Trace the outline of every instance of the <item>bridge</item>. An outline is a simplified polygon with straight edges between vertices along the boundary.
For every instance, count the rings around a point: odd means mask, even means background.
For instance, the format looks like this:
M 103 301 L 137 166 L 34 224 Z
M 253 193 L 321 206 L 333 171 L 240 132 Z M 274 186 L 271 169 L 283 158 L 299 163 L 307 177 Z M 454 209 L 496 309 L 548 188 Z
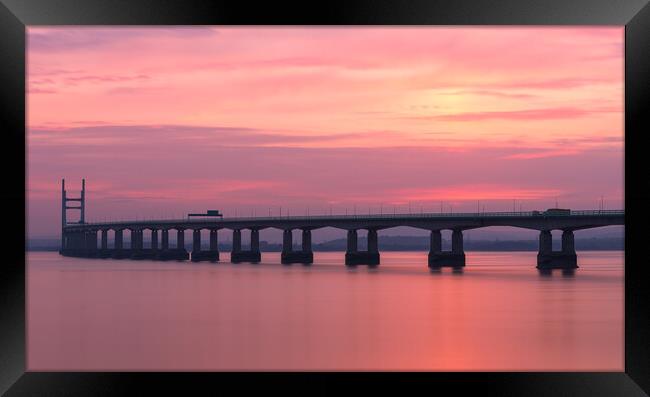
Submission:
M 311 231 L 329 226 L 347 231 L 347 246 L 344 263 L 349 266 L 360 265 L 378 266 L 380 262 L 378 235 L 380 230 L 403 226 L 411 227 L 430 231 L 430 246 L 427 265 L 432 268 L 465 266 L 465 255 L 463 247 L 463 231 L 492 226 L 506 226 L 537 230 L 539 234 L 539 247 L 536 266 L 541 269 L 572 269 L 578 267 L 574 239 L 574 231 L 584 229 L 613 225 L 624 225 L 624 210 L 589 210 L 553 212 L 495 212 L 394 214 L 307 216 L 245 217 L 210 219 L 185 219 L 138 220 L 107 222 L 85 222 L 85 180 L 80 198 L 67 199 L 64 183 L 62 187 L 62 211 L 63 217 L 61 255 L 98 258 L 211 261 L 219 261 L 218 240 L 218 230 L 225 229 L 232 231 L 231 263 L 245 262 L 258 263 L 261 259 L 259 240 L 259 230 L 271 228 L 283 230 L 283 240 L 281 258 L 283 264 L 297 263 L 308 264 L 313 262 Z M 451 250 L 443 252 L 441 234 L 442 230 L 452 230 Z M 67 209 L 79 209 L 82 213 L 78 223 L 68 223 L 65 218 Z M 562 230 L 561 248 L 558 252 L 552 249 L 552 230 Z M 367 250 L 358 250 L 358 230 L 367 230 Z M 300 250 L 293 250 L 293 230 L 301 230 L 302 242 Z M 191 253 L 186 250 L 184 238 L 186 230 L 192 230 L 193 241 Z M 242 230 L 250 230 L 250 248 L 242 251 Z M 209 230 L 209 248 L 204 250 L 201 243 L 201 230 Z M 129 247 L 125 246 L 123 236 L 125 229 L 131 232 L 131 242 Z M 169 242 L 169 230 L 176 230 L 176 243 L 174 248 Z M 81 201 L 81 206 L 67 207 L 66 201 Z M 111 249 L 108 244 L 108 234 L 112 229 L 114 238 Z M 150 235 L 149 247 L 144 246 L 144 232 Z M 98 245 L 98 233 L 102 236 Z

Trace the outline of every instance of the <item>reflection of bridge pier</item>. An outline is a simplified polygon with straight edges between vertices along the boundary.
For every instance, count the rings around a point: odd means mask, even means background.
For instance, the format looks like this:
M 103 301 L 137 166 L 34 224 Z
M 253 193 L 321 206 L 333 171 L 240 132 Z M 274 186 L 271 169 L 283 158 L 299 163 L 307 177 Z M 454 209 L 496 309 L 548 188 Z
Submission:
M 231 259 L 232 263 L 248 262 L 255 263 L 259 263 L 261 260 L 261 253 L 259 247 L 259 229 L 251 229 L 250 238 L 250 250 L 242 250 L 241 239 L 241 229 L 234 229 L 233 232 Z
M 537 257 L 537 269 L 573 269 L 577 268 L 577 257 L 575 249 L 574 234 L 571 229 L 563 230 L 562 237 L 562 245 L 560 251 L 553 251 L 552 246 L 552 237 L 551 230 L 543 230 L 540 232 L 539 245 L 539 249 Z
M 463 245 L 463 234 L 461 229 L 454 229 L 452 232 L 452 246 L 451 251 L 442 251 L 442 245 L 441 230 L 432 230 L 430 237 L 430 250 L 428 256 L 428 265 L 430 268 L 449 267 L 460 267 L 465 266 L 465 255 Z
M 281 257 L 281 264 L 287 264 L 296 263 L 309 264 L 313 263 L 313 253 L 311 243 L 311 230 L 307 229 L 302 229 L 302 242 L 300 251 L 293 250 L 293 237 L 291 229 L 285 229 L 283 232 L 283 241 Z
M 345 256 L 345 264 L 348 266 L 353 266 L 362 264 L 372 266 L 377 266 L 380 262 L 380 256 L 378 250 L 378 237 L 377 230 L 369 227 L 367 237 L 367 251 L 358 251 L 358 234 L 356 229 L 348 230 L 347 235 L 347 248 Z

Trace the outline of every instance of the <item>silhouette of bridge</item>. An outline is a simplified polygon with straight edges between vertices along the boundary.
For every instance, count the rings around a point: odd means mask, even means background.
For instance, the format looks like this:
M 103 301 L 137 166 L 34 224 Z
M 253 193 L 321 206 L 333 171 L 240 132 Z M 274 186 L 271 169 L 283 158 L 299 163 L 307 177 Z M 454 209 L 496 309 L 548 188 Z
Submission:
M 62 234 L 61 255 L 83 257 L 171 260 L 219 261 L 218 240 L 218 230 L 227 229 L 233 232 L 231 262 L 261 262 L 259 232 L 264 229 L 273 228 L 283 230 L 283 241 L 281 259 L 282 264 L 296 263 L 311 264 L 313 260 L 311 237 L 312 230 L 329 227 L 347 230 L 347 247 L 345 255 L 345 264 L 351 266 L 363 264 L 373 266 L 379 265 L 378 231 L 395 227 L 406 226 L 430 231 L 430 248 L 428 256 L 428 266 L 432 268 L 465 266 L 465 255 L 463 247 L 463 231 L 492 226 L 509 226 L 540 231 L 537 267 L 541 269 L 572 269 L 578 267 L 574 241 L 574 231 L 584 229 L 613 225 L 624 225 L 624 210 L 575 210 L 511 212 L 388 214 L 311 216 L 243 217 L 208 219 L 181 219 L 139 220 L 85 223 L 85 184 L 84 180 L 80 198 L 67 198 L 64 182 L 62 188 Z M 452 230 L 451 251 L 442 251 L 441 230 Z M 558 252 L 552 249 L 552 230 L 562 230 L 561 248 Z M 82 212 L 78 223 L 67 223 L 66 211 L 70 209 L 78 209 Z M 358 230 L 367 230 L 367 251 L 358 250 Z M 293 230 L 301 230 L 302 242 L 300 250 L 293 250 Z M 193 237 L 191 255 L 185 248 L 185 230 L 192 230 Z M 242 250 L 242 230 L 250 230 L 250 249 Z M 201 243 L 201 230 L 209 230 L 209 249 L 203 249 Z M 129 230 L 131 234 L 130 247 L 125 247 L 123 235 L 124 230 Z M 172 247 L 169 241 L 169 230 L 176 230 L 176 245 Z M 144 232 L 150 233 L 150 246 L 144 247 Z M 108 244 L 108 234 L 112 230 L 115 238 L 111 249 Z M 67 201 L 80 201 L 80 206 L 67 207 Z M 101 237 L 98 245 L 98 233 Z

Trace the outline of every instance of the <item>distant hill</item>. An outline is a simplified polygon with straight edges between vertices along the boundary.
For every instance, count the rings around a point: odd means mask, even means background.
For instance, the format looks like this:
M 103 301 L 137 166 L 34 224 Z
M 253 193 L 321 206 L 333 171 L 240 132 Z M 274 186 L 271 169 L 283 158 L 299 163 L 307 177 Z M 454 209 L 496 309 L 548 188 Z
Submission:
M 464 245 L 465 251 L 538 251 L 538 243 L 537 239 L 531 240 L 473 240 L 465 237 Z M 429 251 L 429 236 L 379 236 L 379 247 L 381 251 Z M 577 250 L 624 250 L 624 237 L 599 237 L 576 239 L 575 244 Z M 60 239 L 29 239 L 26 247 L 27 251 L 59 251 Z M 346 238 L 340 238 L 321 243 L 314 243 L 312 247 L 314 251 L 345 251 L 347 244 Z M 260 241 L 260 250 L 267 252 L 279 252 L 282 248 L 282 244 Z M 227 242 L 219 244 L 219 251 L 231 251 L 231 245 Z M 366 250 L 366 238 L 359 238 L 358 245 L 360 250 Z M 443 239 L 443 249 L 451 249 L 450 241 Z M 554 240 L 554 249 L 559 249 L 559 242 Z M 191 243 L 187 243 L 185 248 L 191 251 Z M 296 244 L 293 249 L 300 250 L 300 244 Z M 242 244 L 244 249 L 248 248 L 246 244 Z

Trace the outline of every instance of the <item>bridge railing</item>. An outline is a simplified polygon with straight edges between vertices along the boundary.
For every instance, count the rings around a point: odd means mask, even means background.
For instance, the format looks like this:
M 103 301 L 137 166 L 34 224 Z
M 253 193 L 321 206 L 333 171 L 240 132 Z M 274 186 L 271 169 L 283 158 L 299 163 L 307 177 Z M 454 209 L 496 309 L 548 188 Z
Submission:
M 625 211 L 623 210 L 571 210 L 571 214 L 569 215 L 585 215 L 589 216 L 600 215 L 624 215 Z
M 288 220 L 303 221 L 334 220 L 376 220 L 389 219 L 458 218 L 495 217 L 547 217 L 620 215 L 624 215 L 624 210 L 571 210 L 569 214 L 547 214 L 543 211 L 505 212 L 476 212 L 454 213 L 438 213 L 382 214 L 323 215 L 286 216 L 256 217 L 243 217 L 212 219 L 193 219 L 189 218 L 175 219 L 152 219 L 148 220 L 144 219 L 126 220 L 102 222 L 91 222 L 85 224 L 87 225 L 119 225 L 127 223 L 147 224 L 176 223 L 203 223 L 207 221 L 211 223 L 232 222 L 246 222 L 255 221 L 259 222 L 270 221 L 284 221 Z

